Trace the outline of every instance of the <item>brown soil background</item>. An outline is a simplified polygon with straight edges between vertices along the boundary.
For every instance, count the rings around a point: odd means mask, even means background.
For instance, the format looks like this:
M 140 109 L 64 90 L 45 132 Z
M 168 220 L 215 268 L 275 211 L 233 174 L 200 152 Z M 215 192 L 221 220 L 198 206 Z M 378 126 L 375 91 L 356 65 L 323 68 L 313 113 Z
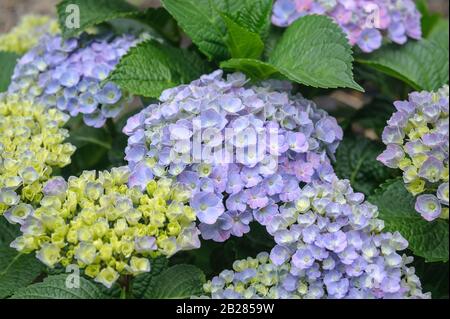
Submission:
M 9 31 L 17 22 L 22 15 L 31 13 L 40 14 L 55 14 L 55 6 L 60 0 L 0 0 L 0 33 Z M 449 11 L 449 0 L 428 0 L 428 2 L 433 11 L 440 12 L 447 16 Z M 157 0 L 130 0 L 130 1 L 144 8 L 147 7 L 158 5 L 159 1 Z

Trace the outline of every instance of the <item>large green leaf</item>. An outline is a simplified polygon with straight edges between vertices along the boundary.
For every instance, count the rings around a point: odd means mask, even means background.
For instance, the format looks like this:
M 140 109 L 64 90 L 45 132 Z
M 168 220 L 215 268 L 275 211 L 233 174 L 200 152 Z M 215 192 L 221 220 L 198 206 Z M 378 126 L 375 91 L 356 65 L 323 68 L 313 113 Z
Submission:
M 253 79 L 265 79 L 278 73 L 278 70 L 270 64 L 254 59 L 231 59 L 220 64 L 221 68 L 241 71 L 246 74 Z
M 124 56 L 109 77 L 110 80 L 115 82 L 123 89 L 133 94 L 149 97 L 158 97 L 163 90 L 189 82 L 208 72 L 209 68 L 201 58 L 193 52 L 157 43 L 153 41 L 145 41 L 132 49 Z
M 0 298 L 4 298 L 9 296 L 16 292 L 20 288 L 27 286 L 37 278 L 44 268 L 34 255 L 28 255 L 22 254 L 11 248 L 6 245 L 0 245 Z
M 164 256 L 151 260 L 151 271 L 148 273 L 142 274 L 138 276 L 132 280 L 132 292 L 133 296 L 137 298 L 141 298 L 145 296 L 145 294 L 152 290 L 156 280 L 155 280 L 163 271 L 167 269 L 168 265 L 168 259 Z
M 236 1 L 226 0 L 162 0 L 163 5 L 172 15 L 177 21 L 180 26 L 189 36 L 202 52 L 210 59 L 214 59 L 223 60 L 229 57 L 226 45 L 224 42 L 225 32 L 225 26 L 220 16 L 220 12 L 225 13 L 230 13 L 230 9 L 235 8 Z
M 365 193 L 367 195 L 371 194 L 381 183 L 392 177 L 394 171 L 386 167 L 375 159 L 384 149 L 384 145 L 362 137 L 346 136 L 340 145 L 336 153 L 336 161 L 334 165 L 336 173 L 340 178 L 349 179 L 353 187 L 356 191 Z
M 190 265 L 181 265 L 176 265 L 166 270 L 154 279 L 155 280 L 150 289 L 145 292 L 144 297 L 150 299 L 183 299 L 202 294 L 203 289 L 202 288 L 205 281 L 205 276 L 201 270 L 194 266 Z
M 61 30 L 64 37 L 69 37 L 77 35 L 88 28 L 107 21 L 114 19 L 134 16 L 140 14 L 136 7 L 135 7 L 123 0 L 62 0 L 57 6 L 58 17 Z M 71 9 L 75 4 L 79 9 L 79 28 L 74 27 L 66 22 L 71 22 L 73 17 L 73 13 Z
M 392 44 L 380 49 L 369 55 L 365 55 L 357 59 L 358 62 L 369 66 L 401 80 L 408 84 L 416 90 L 426 90 L 430 91 L 439 89 L 444 84 L 448 82 L 449 76 L 449 52 L 441 46 L 429 40 L 423 39 L 419 41 L 410 41 L 406 44 L 402 46 Z
M 243 58 L 258 59 L 261 55 L 264 49 L 264 44 L 258 34 L 250 31 L 244 27 L 240 25 L 229 16 L 224 14 L 223 19 L 227 26 L 228 32 L 225 41 L 228 47 L 230 53 L 233 58 Z
M 383 184 L 383 186 L 368 200 L 379 207 L 379 217 L 385 221 L 386 230 L 391 231 L 399 231 L 409 242 L 409 247 L 415 255 L 425 258 L 428 262 L 449 261 L 449 226 L 448 222 L 440 219 L 430 222 L 426 221 L 414 209 L 415 200 L 412 196 L 406 189 L 401 178 Z
M 34 284 L 18 290 L 12 297 L 14 299 L 109 299 L 109 296 L 105 295 L 99 287 L 93 282 L 80 276 L 80 288 L 71 288 L 67 287 L 66 282 L 68 275 L 64 274 L 46 277 L 43 282 Z
M 10 83 L 17 60 L 19 57 L 16 53 L 6 52 L 0 51 L 0 64 L 1 68 L 0 75 L 0 93 L 6 91 Z
M 364 91 L 353 79 L 352 66 L 353 59 L 352 51 L 347 39 L 341 28 L 328 17 L 315 15 L 311 15 L 299 19 L 290 26 L 286 31 L 271 54 L 269 61 L 275 67 L 283 74 L 293 81 L 310 86 L 324 88 L 331 88 L 346 87 Z
M 261 39 L 265 40 L 268 34 L 269 29 L 271 25 L 271 18 L 272 12 L 273 0 L 240 0 L 242 6 L 239 11 L 235 14 L 237 22 L 249 30 L 260 35 Z

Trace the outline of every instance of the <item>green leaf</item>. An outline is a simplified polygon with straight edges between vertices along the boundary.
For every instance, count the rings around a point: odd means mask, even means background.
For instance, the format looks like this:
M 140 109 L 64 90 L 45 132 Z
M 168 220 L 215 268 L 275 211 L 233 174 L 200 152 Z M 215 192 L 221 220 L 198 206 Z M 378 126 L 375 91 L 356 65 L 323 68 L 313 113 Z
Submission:
M 225 31 L 225 27 L 221 19 L 218 9 L 227 9 L 224 7 L 219 8 L 219 5 L 229 1 L 207 0 L 162 0 L 163 5 L 178 22 L 180 26 L 189 36 L 198 47 L 210 60 L 214 59 L 223 60 L 229 57 L 226 46 L 224 42 Z M 219 12 L 230 13 L 230 10 L 221 10 Z
M 132 293 L 134 297 L 139 298 L 143 298 L 147 292 L 152 290 L 155 282 L 155 278 L 159 275 L 165 270 L 167 269 L 168 265 L 168 259 L 163 256 L 151 260 L 151 271 L 148 273 L 142 274 L 138 276 L 132 280 Z
M 432 41 L 423 39 L 419 41 L 410 41 L 406 44 L 402 46 L 392 44 L 380 49 L 369 55 L 365 55 L 357 59 L 357 61 L 401 80 L 405 82 L 416 90 L 425 90 L 430 91 L 439 89 L 443 84 L 448 82 L 449 62 L 449 52 Z
M 240 9 L 235 16 L 238 23 L 252 32 L 259 34 L 260 38 L 264 40 L 267 38 L 268 34 L 271 24 L 271 18 L 272 12 L 273 0 L 240 0 L 243 6 Z
M 108 134 L 105 129 L 101 128 L 102 129 L 97 129 L 92 127 L 84 126 L 84 125 L 79 128 L 71 132 L 70 137 L 66 140 L 78 148 L 83 147 L 89 144 L 92 144 L 102 148 L 109 149 L 111 148 L 111 142 L 112 144 L 111 138 Z
M 109 296 L 104 295 L 99 287 L 93 282 L 80 276 L 80 288 L 67 288 L 66 282 L 68 275 L 63 274 L 61 275 L 56 275 L 45 278 L 43 282 L 34 284 L 19 290 L 12 296 L 12 299 L 109 299 Z
M 69 121 L 68 127 L 70 131 L 70 137 L 66 140 L 76 146 L 76 150 L 71 159 L 71 164 L 62 169 L 63 174 L 67 177 L 72 175 L 77 176 L 84 170 L 101 170 L 108 169 L 110 165 L 108 161 L 108 152 L 111 151 L 113 142 L 112 137 L 109 133 L 106 128 L 95 128 L 86 126 L 81 119 L 81 123 L 78 123 L 78 118 Z
M 14 249 L 10 248 L 6 245 L 2 245 L 0 248 L 0 298 L 4 298 L 9 296 L 16 292 L 17 290 L 30 284 L 37 278 L 44 268 L 34 255 L 27 255 L 20 253 Z
M 15 66 L 19 57 L 16 53 L 6 52 L 0 51 L 0 64 L 1 68 L 0 77 L 0 93 L 5 91 L 7 90 L 11 80 Z
M 65 38 L 75 36 L 89 28 L 104 22 L 115 19 L 129 17 L 139 15 L 140 13 L 137 8 L 122 0 L 62 0 L 57 6 L 57 8 L 59 23 L 62 33 Z M 67 22 L 72 21 L 72 14 L 74 13 L 70 10 L 72 5 L 78 6 L 79 10 L 80 25 L 79 28 L 70 28 Z
M 350 180 L 351 184 L 356 191 L 361 192 L 367 195 L 371 194 L 380 184 L 393 176 L 394 171 L 386 167 L 375 159 L 385 149 L 384 145 L 362 137 L 346 136 L 341 143 L 336 153 L 336 160 L 334 166 L 337 175 L 341 178 Z
M 221 68 L 241 71 L 253 79 L 256 80 L 260 79 L 260 80 L 269 78 L 275 74 L 279 73 L 277 69 L 271 65 L 262 61 L 253 59 L 231 59 L 220 64 Z
M 449 49 L 449 20 L 447 19 L 439 19 L 438 21 L 431 30 L 428 36 L 427 35 L 427 39 L 435 43 L 448 51 Z
M 149 97 L 159 97 L 163 90 L 189 82 L 208 72 L 210 67 L 193 52 L 160 44 L 152 41 L 145 41 L 132 49 L 124 56 L 111 74 L 109 80 L 115 82 L 123 89 L 133 94 Z
M 273 51 L 276 47 L 279 41 L 282 37 L 284 33 L 284 29 L 279 27 L 271 26 L 265 41 L 265 46 L 263 54 L 263 59 L 266 60 L 270 57 Z
M 224 14 L 222 17 L 227 25 L 228 31 L 225 41 L 229 49 L 232 58 L 241 58 L 258 59 L 261 55 L 264 49 L 264 44 L 258 34 L 250 31 L 240 25 L 234 21 L 231 17 Z
M 401 178 L 399 178 L 383 185 L 374 195 L 369 198 L 370 202 L 378 206 L 379 210 L 379 217 L 385 221 L 386 231 L 399 231 L 409 242 L 409 249 L 416 255 L 425 258 L 426 262 L 449 261 L 449 226 L 448 222 L 440 219 L 430 222 L 426 221 L 414 210 L 415 200 L 413 197 L 406 189 Z
M 139 15 L 134 18 L 137 20 L 148 25 L 160 34 L 173 43 L 179 42 L 181 38 L 180 29 L 179 29 L 175 20 L 164 8 L 161 7 L 157 8 L 148 8 Z
M 8 245 L 16 238 L 20 235 L 19 226 L 10 224 L 5 218 L 1 217 L 0 218 L 0 245 Z
M 353 80 L 352 65 L 353 60 L 351 48 L 342 29 L 328 17 L 315 15 L 311 15 L 299 19 L 288 28 L 273 51 L 269 59 L 270 63 L 291 80 L 309 86 L 324 88 L 330 88 L 347 87 L 362 91 L 364 90 Z
M 203 290 L 203 285 L 205 282 L 205 276 L 201 270 L 194 266 L 190 265 L 175 265 L 165 271 L 155 278 L 155 280 L 151 290 L 147 290 L 144 297 L 148 299 L 185 299 L 194 296 L 201 295 Z

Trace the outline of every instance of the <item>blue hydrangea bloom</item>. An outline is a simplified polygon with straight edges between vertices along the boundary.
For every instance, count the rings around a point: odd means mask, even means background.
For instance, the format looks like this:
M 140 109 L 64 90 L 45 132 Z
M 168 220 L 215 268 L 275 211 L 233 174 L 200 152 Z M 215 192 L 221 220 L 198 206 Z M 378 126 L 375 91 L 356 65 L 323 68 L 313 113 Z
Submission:
M 299 95 L 294 96 L 285 91 L 274 89 L 272 84 L 264 83 L 260 87 L 247 85 L 248 80 L 243 74 L 235 73 L 223 78 L 223 72 L 219 70 L 189 84 L 164 91 L 160 97 L 161 103 L 151 105 L 138 114 L 129 119 L 124 131 L 129 137 L 125 155 L 132 173 L 129 184 L 143 188 L 153 176 L 174 176 L 192 192 L 191 206 L 196 211 L 204 238 L 222 241 L 233 235 L 240 236 L 249 230 L 248 225 L 253 218 L 265 224 L 270 215 L 278 211 L 278 202 L 294 202 L 300 194 L 299 182 L 308 183 L 321 177 L 325 178 L 333 173 L 328 155 L 332 155 L 344 135 L 336 120 L 323 111 L 316 108 L 315 104 Z
M 233 264 L 233 271 L 225 270 L 205 285 L 204 290 L 207 296 L 214 298 L 304 298 L 308 299 L 329 298 L 333 299 L 386 298 L 430 298 L 430 294 L 422 292 L 421 284 L 413 267 L 408 266 L 413 259 L 401 253 L 407 248 L 408 242 L 398 233 L 383 233 L 383 221 L 377 219 L 377 208 L 364 200 L 364 194 L 354 193 L 348 181 L 334 178 L 330 181 L 314 181 L 300 189 L 300 200 L 294 203 L 287 203 L 281 206 L 279 213 L 273 215 L 267 229 L 274 237 L 277 244 L 269 254 L 263 253 L 254 258 L 237 261 Z
M 8 92 L 16 93 L 38 101 L 48 107 L 55 108 L 75 116 L 82 113 L 85 124 L 95 127 L 102 127 L 108 118 L 113 118 L 118 115 L 129 100 L 114 83 L 109 82 L 102 86 L 101 82 L 106 79 L 124 54 L 137 42 L 136 38 L 127 35 L 118 37 L 106 36 L 89 39 L 82 37 L 65 40 L 59 35 L 54 36 L 45 35 L 37 46 L 30 50 L 19 60 L 14 72 Z

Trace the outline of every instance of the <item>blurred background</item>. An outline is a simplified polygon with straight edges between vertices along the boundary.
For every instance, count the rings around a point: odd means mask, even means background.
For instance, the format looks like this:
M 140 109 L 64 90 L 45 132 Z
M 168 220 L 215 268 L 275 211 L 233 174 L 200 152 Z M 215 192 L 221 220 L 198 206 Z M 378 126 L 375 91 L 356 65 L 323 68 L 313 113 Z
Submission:
M 9 31 L 17 22 L 21 15 L 30 13 L 43 14 L 55 14 L 55 6 L 60 0 L 0 0 L 0 33 Z M 428 0 L 428 2 L 433 11 L 443 13 L 447 16 L 449 9 L 449 0 Z M 157 0 L 131 0 L 128 1 L 144 8 L 146 7 L 157 6 L 160 2 Z M 234 0 L 239 1 L 241 0 Z

